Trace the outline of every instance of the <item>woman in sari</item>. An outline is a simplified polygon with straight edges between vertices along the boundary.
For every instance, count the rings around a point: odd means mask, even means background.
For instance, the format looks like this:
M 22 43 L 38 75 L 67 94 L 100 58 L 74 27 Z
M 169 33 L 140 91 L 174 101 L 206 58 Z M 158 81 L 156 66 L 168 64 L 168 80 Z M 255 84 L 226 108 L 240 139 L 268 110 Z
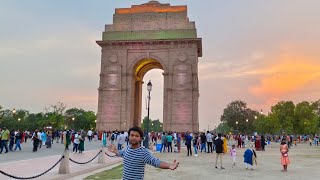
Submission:
M 71 141 L 71 138 L 70 131 L 67 131 L 66 134 L 65 139 L 64 143 L 65 141 L 65 150 L 69 150 L 69 146 Z
M 259 137 L 257 135 L 255 143 L 255 147 L 256 151 L 261 151 L 261 141 Z
M 226 135 L 224 135 L 223 142 L 223 153 L 227 153 L 228 149 L 227 143 L 227 139 Z
M 79 153 L 82 153 L 84 151 L 84 147 L 85 135 L 83 131 L 82 130 L 79 140 L 80 140 L 79 147 Z
M 105 147 L 107 146 L 107 134 L 105 130 L 102 135 L 102 146 Z

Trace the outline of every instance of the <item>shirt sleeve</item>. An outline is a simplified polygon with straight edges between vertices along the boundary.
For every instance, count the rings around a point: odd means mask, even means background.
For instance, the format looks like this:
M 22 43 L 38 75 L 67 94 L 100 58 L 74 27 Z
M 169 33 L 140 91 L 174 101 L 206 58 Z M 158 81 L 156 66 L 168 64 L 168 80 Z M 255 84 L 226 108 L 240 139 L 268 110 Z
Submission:
M 148 164 L 157 168 L 161 167 L 160 166 L 161 161 L 157 158 L 152 155 L 151 152 L 146 149 L 145 152 L 144 158 L 143 161 L 144 163 Z

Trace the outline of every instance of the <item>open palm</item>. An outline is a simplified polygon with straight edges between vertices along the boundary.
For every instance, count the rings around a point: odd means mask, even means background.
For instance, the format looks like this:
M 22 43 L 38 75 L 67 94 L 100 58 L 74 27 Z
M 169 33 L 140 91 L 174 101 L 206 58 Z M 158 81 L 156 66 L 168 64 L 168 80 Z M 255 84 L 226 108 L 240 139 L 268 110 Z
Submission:
M 111 152 L 116 153 L 116 149 L 117 150 L 115 146 L 115 145 L 112 144 L 108 146 L 108 150 Z

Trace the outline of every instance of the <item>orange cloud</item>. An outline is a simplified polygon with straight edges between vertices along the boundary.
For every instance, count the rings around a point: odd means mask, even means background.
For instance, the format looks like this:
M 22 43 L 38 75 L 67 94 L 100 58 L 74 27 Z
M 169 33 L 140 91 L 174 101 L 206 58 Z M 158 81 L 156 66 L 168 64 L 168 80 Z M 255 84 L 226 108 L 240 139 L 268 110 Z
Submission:
M 249 88 L 249 92 L 257 96 L 265 95 L 267 94 L 273 96 L 278 96 L 295 91 L 296 90 L 302 88 L 310 82 L 316 79 L 320 78 L 320 62 L 316 62 L 315 60 L 302 57 L 286 55 L 286 56 L 281 57 L 277 64 L 272 65 L 269 67 L 255 71 L 253 74 L 258 74 L 262 75 L 259 85 Z

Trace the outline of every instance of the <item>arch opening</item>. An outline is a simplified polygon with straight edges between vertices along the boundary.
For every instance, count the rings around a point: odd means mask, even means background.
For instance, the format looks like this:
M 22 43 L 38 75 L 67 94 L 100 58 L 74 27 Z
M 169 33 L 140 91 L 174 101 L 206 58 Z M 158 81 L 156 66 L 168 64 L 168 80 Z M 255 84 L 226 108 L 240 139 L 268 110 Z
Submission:
M 148 59 L 143 59 L 137 62 L 135 66 L 134 67 L 134 74 L 137 80 L 138 80 L 142 81 L 145 74 L 149 71 L 153 69 L 164 69 L 160 62 L 156 60 L 151 58 L 146 58 Z
M 161 64 L 158 60 L 150 58 L 146 58 L 141 60 L 136 63 L 133 69 L 134 76 L 133 81 L 133 97 L 134 101 L 132 109 L 134 113 L 134 120 L 133 125 L 136 126 L 140 126 L 143 118 L 142 117 L 142 100 L 144 99 L 142 96 L 142 91 L 147 89 L 143 87 L 144 83 L 143 81 L 145 74 L 154 69 L 157 69 L 164 70 L 163 66 Z

